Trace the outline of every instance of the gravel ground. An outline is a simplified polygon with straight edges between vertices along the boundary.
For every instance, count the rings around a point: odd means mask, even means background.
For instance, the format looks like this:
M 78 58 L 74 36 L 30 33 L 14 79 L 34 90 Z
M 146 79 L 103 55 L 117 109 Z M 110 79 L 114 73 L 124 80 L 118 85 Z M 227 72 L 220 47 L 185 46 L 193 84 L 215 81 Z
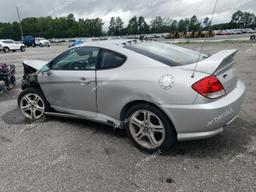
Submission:
M 26 121 L 17 108 L 16 99 L 20 86 L 6 94 L 0 96 L 0 192 L 7 192 L 68 191 L 112 191 L 140 192 L 147 191 L 217 191 L 256 191 L 256 108 L 256 74 L 256 45 L 251 43 L 216 43 L 205 45 L 204 52 L 214 53 L 222 49 L 236 48 L 240 50 L 236 57 L 237 67 L 240 77 L 245 83 L 247 87 L 246 97 L 239 117 L 230 126 L 225 129 L 224 133 L 213 138 L 197 141 L 178 142 L 167 154 L 146 155 L 137 150 L 128 140 L 124 132 L 120 130 L 115 130 L 111 127 L 87 121 L 58 118 L 49 118 L 34 122 Z M 31 59 L 38 59 L 49 60 L 66 48 L 66 46 L 53 46 L 49 48 L 29 48 L 23 53 L 18 52 L 5 54 L 0 52 L 0 62 L 5 62 L 16 65 L 18 80 L 22 75 L 22 60 Z M 200 44 L 185 44 L 185 46 L 196 50 L 200 50 Z

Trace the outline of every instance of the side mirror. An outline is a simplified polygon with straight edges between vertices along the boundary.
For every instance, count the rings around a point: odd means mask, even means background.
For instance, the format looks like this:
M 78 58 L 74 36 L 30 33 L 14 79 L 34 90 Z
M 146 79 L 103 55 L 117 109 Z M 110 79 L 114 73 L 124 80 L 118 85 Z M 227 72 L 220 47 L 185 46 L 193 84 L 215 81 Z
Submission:
M 48 65 L 44 65 L 39 71 L 39 73 L 41 73 L 43 75 L 50 75 L 50 69 Z

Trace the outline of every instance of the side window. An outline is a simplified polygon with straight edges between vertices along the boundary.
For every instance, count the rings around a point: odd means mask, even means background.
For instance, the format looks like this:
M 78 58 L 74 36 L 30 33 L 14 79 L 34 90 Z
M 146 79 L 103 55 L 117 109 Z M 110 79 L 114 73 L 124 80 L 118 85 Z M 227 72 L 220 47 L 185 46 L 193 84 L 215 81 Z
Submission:
M 96 67 L 99 52 L 99 48 L 89 47 L 75 47 L 77 48 L 70 49 L 63 53 L 53 60 L 50 64 L 50 69 L 53 70 L 94 70 Z
M 101 69 L 105 69 L 118 67 L 122 65 L 126 60 L 126 57 L 120 54 L 116 53 L 115 52 L 103 49 L 102 49 L 100 53 L 100 62 L 98 68 Z

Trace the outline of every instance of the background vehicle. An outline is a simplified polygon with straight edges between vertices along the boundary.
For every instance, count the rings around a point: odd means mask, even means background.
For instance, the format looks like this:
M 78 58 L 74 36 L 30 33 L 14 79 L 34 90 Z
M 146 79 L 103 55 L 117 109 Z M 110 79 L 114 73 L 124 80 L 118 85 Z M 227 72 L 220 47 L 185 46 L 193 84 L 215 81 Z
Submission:
M 35 40 L 35 42 L 36 46 L 40 46 L 41 47 L 45 46 L 50 47 L 50 41 L 44 38 L 40 37 L 36 37 Z
M 31 36 L 24 36 L 23 40 L 23 44 L 27 47 L 31 46 L 35 47 L 36 46 L 35 42 L 35 38 Z
M 125 129 L 132 142 L 140 149 L 147 152 L 164 151 L 170 148 L 176 140 L 186 140 L 206 138 L 221 133 L 224 127 L 233 121 L 239 113 L 245 90 L 245 86 L 238 78 L 234 66 L 233 58 L 238 50 L 227 50 L 221 51 L 211 56 L 169 44 L 156 42 L 115 40 L 109 41 L 90 42 L 67 50 L 49 62 L 43 61 L 24 61 L 24 78 L 22 88 L 23 90 L 18 99 L 18 104 L 24 116 L 30 119 L 38 119 L 45 114 L 66 117 L 71 117 L 88 119 L 119 127 Z
M 71 43 L 72 44 L 68 46 L 70 47 L 73 47 L 84 43 L 84 41 L 79 39 L 75 40 L 75 41 Z
M 10 51 L 14 51 L 13 52 L 17 50 L 19 50 L 23 52 L 25 51 L 25 45 L 21 43 L 16 42 L 10 39 L 2 39 L 4 40 L 0 40 L 0 50 L 2 50 L 6 53 Z

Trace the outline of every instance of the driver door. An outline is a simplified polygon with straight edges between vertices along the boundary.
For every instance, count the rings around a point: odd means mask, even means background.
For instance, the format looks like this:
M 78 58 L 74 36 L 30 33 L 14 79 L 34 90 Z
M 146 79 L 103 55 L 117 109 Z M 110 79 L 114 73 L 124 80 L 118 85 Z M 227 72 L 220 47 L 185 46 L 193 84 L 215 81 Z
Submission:
M 96 94 L 96 82 L 95 71 L 99 52 L 99 48 L 89 47 L 76 47 L 68 50 L 57 57 L 51 62 L 49 64 L 50 71 L 46 74 L 41 74 L 37 77 L 40 84 L 44 94 L 51 106 L 57 111 L 69 113 L 83 116 L 88 117 L 94 117 L 97 115 Z

